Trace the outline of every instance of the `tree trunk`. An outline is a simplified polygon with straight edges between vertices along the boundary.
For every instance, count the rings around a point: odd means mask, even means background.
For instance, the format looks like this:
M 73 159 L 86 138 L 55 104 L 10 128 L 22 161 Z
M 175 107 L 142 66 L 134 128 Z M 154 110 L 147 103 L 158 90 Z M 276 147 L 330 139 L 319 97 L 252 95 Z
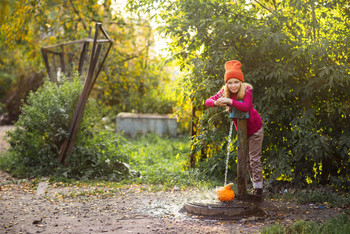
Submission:
M 191 136 L 192 140 L 193 138 L 196 134 L 197 133 L 196 128 L 197 130 L 195 121 L 196 117 L 195 113 L 196 111 L 196 107 L 192 105 L 191 123 Z M 189 156 L 190 156 L 190 168 L 194 168 L 195 166 L 195 159 L 194 154 L 192 151 Z

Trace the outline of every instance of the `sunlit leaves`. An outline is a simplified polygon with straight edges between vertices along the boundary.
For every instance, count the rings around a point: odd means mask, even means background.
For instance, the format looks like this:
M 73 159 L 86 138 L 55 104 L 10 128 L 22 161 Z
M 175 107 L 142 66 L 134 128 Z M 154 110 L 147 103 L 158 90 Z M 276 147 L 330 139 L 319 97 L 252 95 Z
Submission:
M 128 19 L 122 12 L 114 10 L 113 1 L 77 0 L 57 1 L 46 0 L 42 1 L 34 0 L 23 0 L 19 1 L 6 1 L 4 5 L 0 10 L 7 14 L 0 17 L 6 21 L 0 25 L 0 34 L 2 55 L 0 59 L 0 70 L 17 78 L 23 73 L 29 76 L 29 70 L 45 70 L 40 47 L 86 38 L 93 36 L 95 23 L 102 22 L 103 27 L 114 41 L 114 43 L 92 93 L 94 97 L 98 98 L 99 103 L 113 110 L 113 114 L 124 111 L 169 113 L 173 112 L 171 96 L 166 94 L 164 88 L 170 81 L 169 71 L 164 67 L 160 66 L 161 62 L 151 49 L 153 43 L 153 30 L 150 25 L 149 18 L 136 17 Z
M 349 21 L 349 7 L 345 1 L 297 1 L 293 0 L 283 1 L 251 1 L 247 3 L 240 1 L 197 1 L 180 1 L 164 2 L 159 11 L 164 24 L 161 29 L 174 39 L 170 49 L 181 60 L 181 64 L 188 72 L 180 87 L 191 102 L 202 113 L 198 116 L 197 133 L 193 141 L 192 150 L 202 157 L 211 156 L 220 161 L 222 155 L 218 152 L 213 155 L 215 147 L 209 147 L 210 153 L 206 152 L 207 147 L 215 143 L 225 143 L 224 136 L 228 133 L 227 115 L 219 110 L 204 109 L 203 101 L 217 92 L 223 86 L 224 64 L 227 60 L 237 59 L 242 62 L 246 81 L 254 85 L 254 105 L 263 118 L 265 130 L 264 151 L 265 173 L 271 178 L 277 178 L 282 174 L 288 174 L 296 183 L 305 182 L 308 177 L 316 183 L 325 183 L 335 176 L 345 178 L 348 174 L 349 161 L 341 159 L 349 150 L 347 143 L 343 143 L 344 139 L 350 139 L 349 104 L 350 97 L 349 80 L 349 69 L 350 53 L 348 36 L 350 32 Z M 327 166 L 322 169 L 322 173 L 312 170 L 316 162 Z M 349 186 L 350 181 L 346 180 L 344 187 Z M 168 18 L 167 14 L 176 15 Z M 149 0 L 150 7 L 154 1 Z M 342 144 L 337 143 L 342 139 Z

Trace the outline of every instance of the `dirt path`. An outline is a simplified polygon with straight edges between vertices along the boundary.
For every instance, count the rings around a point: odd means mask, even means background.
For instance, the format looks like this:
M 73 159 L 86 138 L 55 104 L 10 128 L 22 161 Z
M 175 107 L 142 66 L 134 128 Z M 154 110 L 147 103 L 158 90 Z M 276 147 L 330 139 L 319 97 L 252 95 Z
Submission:
M 300 206 L 293 204 L 286 204 L 270 201 L 264 202 L 264 209 L 267 215 L 263 218 L 252 217 L 233 220 L 210 220 L 182 212 L 183 204 L 202 191 L 195 190 L 150 192 L 146 185 L 129 185 L 122 188 L 115 188 L 108 186 L 90 186 L 82 184 L 69 186 L 64 186 L 60 183 L 49 183 L 44 179 L 38 181 L 18 180 L 0 171 L 0 233 L 140 233 L 258 233 L 263 226 L 275 223 L 290 224 L 300 219 L 321 221 L 341 213 L 341 209 L 315 209 L 310 206 Z M 5 150 L 8 146 L 1 139 L 0 144 L 0 150 Z M 0 137 L 9 127 L 0 126 Z M 33 183 L 39 185 L 33 187 Z
M 26 181 L 2 186 L 0 205 L 0 232 L 12 233 L 129 233 L 229 233 L 237 230 L 246 233 L 258 232 L 258 226 L 238 221 L 232 221 L 204 220 L 197 217 L 192 218 L 180 212 L 185 197 L 189 196 L 190 191 L 176 192 L 152 192 L 140 191 L 140 186 L 132 186 L 121 189 L 115 189 L 99 187 L 48 187 L 47 192 L 41 195 L 36 195 L 36 191 L 32 190 Z M 3 179 L 9 181 L 12 179 L 1 173 Z

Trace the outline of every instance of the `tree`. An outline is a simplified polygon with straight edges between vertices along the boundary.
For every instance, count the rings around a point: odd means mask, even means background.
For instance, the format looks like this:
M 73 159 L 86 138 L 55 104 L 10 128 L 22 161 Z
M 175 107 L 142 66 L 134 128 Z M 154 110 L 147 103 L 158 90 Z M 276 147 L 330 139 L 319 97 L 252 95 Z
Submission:
M 8 0 L 6 6 L 0 9 L 7 14 L 0 19 L 5 22 L 1 26 L 0 38 L 2 55 L 0 63 L 0 83 L 10 78 L 15 81 L 24 76 L 26 80 L 30 76 L 45 70 L 40 50 L 41 47 L 84 38 L 91 37 L 95 22 L 103 22 L 103 26 L 110 36 L 115 42 L 96 85 L 93 94 L 101 105 L 107 106 L 113 110 L 113 114 L 123 111 L 135 110 L 137 112 L 161 112 L 165 113 L 172 112 L 171 102 L 164 94 L 163 86 L 169 82 L 169 76 L 163 67 L 156 66 L 161 62 L 156 58 L 150 56 L 150 50 L 153 33 L 147 19 L 128 19 L 119 12 L 113 9 L 112 1 L 108 0 L 104 1 L 86 0 L 81 1 L 74 0 L 62 1 L 52 0 L 37 1 L 39 0 L 19 1 Z M 147 97 L 151 105 L 141 101 Z
M 136 9 L 150 10 L 157 5 L 160 20 L 165 26 L 159 29 L 174 40 L 170 46 L 175 58 L 180 59 L 183 68 L 189 71 L 181 86 L 185 97 L 201 112 L 196 135 L 192 142 L 192 150 L 198 153 L 199 161 L 203 156 L 203 149 L 207 156 L 205 163 L 213 167 L 223 167 L 223 158 L 228 128 L 227 114 L 204 108 L 203 101 L 223 86 L 224 64 L 227 60 L 237 59 L 242 62 L 246 81 L 254 85 L 254 105 L 261 114 L 265 128 L 264 151 L 264 174 L 266 178 L 292 181 L 296 184 L 318 183 L 323 184 L 331 182 L 336 187 L 349 188 L 350 124 L 350 114 L 349 66 L 349 7 L 344 0 L 335 2 L 310 0 L 270 1 L 256 0 L 249 3 L 243 1 L 205 0 L 199 1 L 195 0 L 161 2 L 148 0 L 138 2 L 132 1 Z

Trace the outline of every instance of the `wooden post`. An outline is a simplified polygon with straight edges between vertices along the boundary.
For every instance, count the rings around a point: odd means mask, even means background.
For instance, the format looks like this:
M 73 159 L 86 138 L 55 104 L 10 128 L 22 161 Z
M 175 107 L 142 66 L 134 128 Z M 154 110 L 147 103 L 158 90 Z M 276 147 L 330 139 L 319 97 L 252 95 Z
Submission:
M 247 119 L 237 119 L 237 123 L 238 145 L 238 149 L 237 170 L 237 176 L 238 190 L 238 194 L 247 194 L 247 162 L 248 152 L 247 131 Z
M 58 159 L 61 163 L 65 163 L 65 161 L 69 156 L 72 152 L 77 136 L 79 128 L 86 102 L 94 85 L 108 54 L 114 40 L 111 40 L 103 29 L 101 23 L 96 23 L 96 27 L 91 54 L 89 67 L 82 92 L 80 96 L 68 132 L 69 136 L 63 143 L 60 149 Z M 104 34 L 107 39 L 103 42 L 109 42 L 109 45 L 102 58 L 101 62 L 98 64 L 100 52 L 101 52 L 102 48 L 101 44 L 99 44 L 98 35 L 100 31 Z
M 88 50 L 89 43 L 88 42 L 84 42 L 82 48 L 80 56 L 78 70 L 79 74 L 83 80 L 84 63 L 85 62 Z
M 237 119 L 237 125 L 238 143 L 238 147 L 237 170 L 237 175 L 238 191 L 238 195 L 243 195 L 243 198 L 247 193 L 247 162 L 248 152 L 247 129 L 247 120 L 249 116 L 248 112 L 242 112 L 238 110 L 233 107 L 231 107 L 230 116 L 231 119 Z

